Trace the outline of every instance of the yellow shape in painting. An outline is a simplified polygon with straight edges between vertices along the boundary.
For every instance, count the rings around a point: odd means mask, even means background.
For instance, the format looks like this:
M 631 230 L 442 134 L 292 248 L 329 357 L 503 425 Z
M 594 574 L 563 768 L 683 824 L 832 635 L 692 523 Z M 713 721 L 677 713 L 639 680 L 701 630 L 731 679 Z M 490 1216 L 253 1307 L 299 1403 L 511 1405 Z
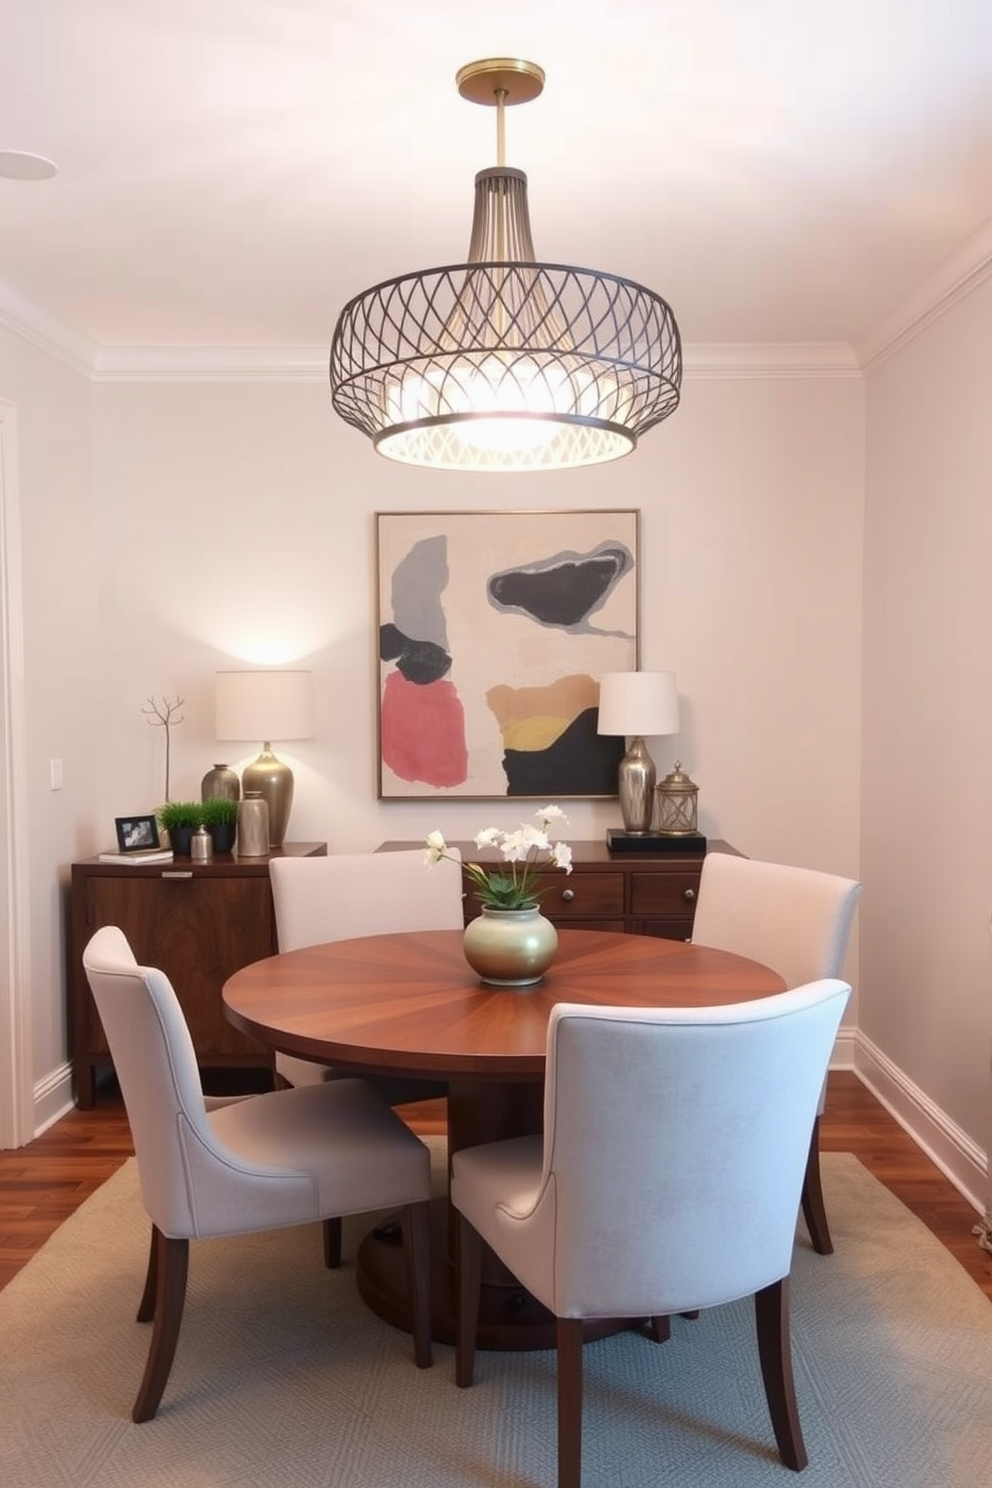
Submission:
M 586 674 L 576 674 L 556 679 L 548 684 L 515 689 L 505 684 L 498 684 L 486 692 L 486 700 L 499 725 L 504 747 L 511 750 L 531 752 L 543 750 L 554 744 L 582 712 L 598 705 L 598 683 Z
M 551 746 L 567 728 L 571 720 L 558 717 L 544 716 L 538 716 L 510 722 L 501 729 L 504 748 L 519 751 L 541 751 Z

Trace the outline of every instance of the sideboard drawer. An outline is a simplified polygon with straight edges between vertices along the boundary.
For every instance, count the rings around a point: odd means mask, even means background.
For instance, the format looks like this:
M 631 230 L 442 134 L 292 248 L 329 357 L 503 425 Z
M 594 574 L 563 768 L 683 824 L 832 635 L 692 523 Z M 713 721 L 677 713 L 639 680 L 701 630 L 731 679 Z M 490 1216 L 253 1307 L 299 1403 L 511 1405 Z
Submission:
M 678 844 L 667 844 L 664 850 L 638 851 L 633 853 L 611 852 L 605 840 L 571 843 L 573 870 L 569 875 L 549 866 L 538 873 L 541 909 L 560 928 L 609 930 L 682 939 L 691 937 L 704 857 L 697 851 L 680 850 Z M 477 863 L 497 868 L 503 862 L 495 848 L 478 849 L 471 840 L 452 843 L 459 850 L 465 863 Z M 470 876 L 464 874 L 464 907 L 466 923 L 480 912 Z M 380 844 L 380 850 L 409 849 L 423 844 L 396 840 Z M 737 851 L 718 839 L 707 844 L 707 851 Z
M 634 916 L 692 916 L 699 890 L 701 866 L 697 867 L 681 867 L 672 871 L 636 871 L 631 874 L 631 911 Z
M 560 870 L 539 874 L 540 900 L 542 912 L 554 921 L 579 917 L 586 919 L 607 916 L 623 917 L 624 913 L 624 888 L 622 875 L 608 872 L 600 873 L 575 872 L 565 878 Z

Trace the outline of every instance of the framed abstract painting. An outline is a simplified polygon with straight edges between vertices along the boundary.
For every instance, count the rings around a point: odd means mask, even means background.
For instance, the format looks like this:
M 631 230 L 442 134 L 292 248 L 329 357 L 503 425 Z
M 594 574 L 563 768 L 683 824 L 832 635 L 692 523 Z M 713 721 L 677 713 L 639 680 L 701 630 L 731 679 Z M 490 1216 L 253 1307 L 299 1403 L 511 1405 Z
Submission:
M 626 748 L 625 740 L 596 734 L 599 676 L 608 671 L 636 670 L 638 662 L 638 514 L 637 510 L 377 513 L 379 677 L 378 792 L 380 799 L 616 796 L 617 768 Z

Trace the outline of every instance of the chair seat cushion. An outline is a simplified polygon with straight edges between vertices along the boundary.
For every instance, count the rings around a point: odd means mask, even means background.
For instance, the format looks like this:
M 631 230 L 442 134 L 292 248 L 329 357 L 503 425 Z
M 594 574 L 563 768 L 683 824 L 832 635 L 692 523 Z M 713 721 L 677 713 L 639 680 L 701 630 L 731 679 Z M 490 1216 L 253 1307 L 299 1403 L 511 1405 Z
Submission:
M 287 1194 L 271 1194 L 271 1226 L 305 1222 L 331 1214 L 349 1214 L 420 1201 L 431 1197 L 430 1156 L 427 1146 L 360 1080 L 349 1079 L 264 1094 L 210 1111 L 207 1115 L 215 1137 L 233 1165 L 249 1176 L 254 1168 L 264 1180 L 277 1173 L 310 1179 L 310 1203 L 288 1202 Z

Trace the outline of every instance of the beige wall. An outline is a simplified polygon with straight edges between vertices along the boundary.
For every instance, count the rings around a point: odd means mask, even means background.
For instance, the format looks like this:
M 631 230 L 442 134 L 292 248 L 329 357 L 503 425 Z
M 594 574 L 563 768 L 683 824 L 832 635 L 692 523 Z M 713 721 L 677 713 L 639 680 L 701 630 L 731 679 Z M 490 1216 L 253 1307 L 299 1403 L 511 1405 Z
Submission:
M 862 915 L 860 1020 L 863 1033 L 923 1092 L 923 1098 L 984 1148 L 988 1132 L 992 874 L 992 424 L 989 399 L 988 347 L 992 338 L 992 282 L 988 280 L 867 376 L 868 506 L 865 552 L 865 625 L 862 871 L 865 885 Z
M 633 506 L 641 511 L 641 665 L 676 669 L 683 698 L 684 733 L 659 745 L 657 764 L 667 770 L 678 753 L 699 784 L 702 825 L 748 851 L 855 874 L 858 866 L 863 419 L 861 379 L 690 380 L 680 412 L 617 466 L 541 477 L 433 475 L 392 465 L 332 415 L 323 383 L 105 384 L 95 390 L 96 484 L 99 495 L 103 749 L 96 850 L 113 815 L 153 808 L 163 794 L 163 737 L 140 717 L 147 694 L 181 694 L 186 700 L 185 723 L 175 731 L 172 795 L 196 794 L 204 770 L 224 753 L 212 738 L 212 672 L 238 659 L 298 662 L 314 667 L 317 686 L 317 736 L 281 750 L 298 771 L 291 836 L 326 838 L 338 850 L 368 849 L 386 836 L 419 837 L 438 824 L 453 836 L 519 820 L 522 808 L 507 803 L 375 802 L 374 521 L 375 510 Z M 571 804 L 572 837 L 600 835 L 617 816 L 616 803 Z
M 94 679 L 100 670 L 96 626 L 97 569 L 94 552 L 91 453 L 92 416 L 90 378 L 0 324 L 0 395 L 12 405 L 17 441 L 16 499 L 21 528 L 24 678 L 14 680 L 16 697 L 23 696 L 23 736 L 26 773 L 15 782 L 14 807 L 27 848 L 25 860 L 16 866 L 30 922 L 22 954 L 29 1025 L 35 1086 L 58 1077 L 67 1047 L 64 978 L 63 901 L 68 865 L 91 835 L 87 828 L 98 807 L 95 761 L 101 724 L 94 699 Z M 63 761 L 64 787 L 56 793 L 49 789 L 49 759 Z

